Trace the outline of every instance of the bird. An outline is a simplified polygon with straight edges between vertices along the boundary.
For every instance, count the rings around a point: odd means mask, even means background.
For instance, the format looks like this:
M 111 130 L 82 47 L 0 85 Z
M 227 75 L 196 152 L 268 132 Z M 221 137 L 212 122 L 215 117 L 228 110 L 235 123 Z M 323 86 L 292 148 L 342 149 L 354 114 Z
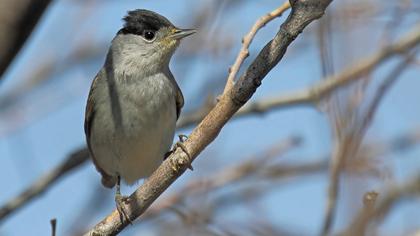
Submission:
M 115 198 L 116 206 L 121 217 L 129 219 L 123 207 L 128 198 L 121 195 L 120 187 L 122 179 L 127 185 L 133 185 L 137 181 L 148 177 L 161 163 L 166 155 L 171 149 L 177 121 L 184 103 L 183 95 L 169 67 L 171 58 L 183 38 L 196 33 L 195 29 L 181 29 L 175 26 L 165 17 L 152 11 L 143 9 L 130 10 L 123 19 L 124 23 L 111 42 L 104 64 L 92 82 L 87 101 L 84 127 L 87 145 L 95 167 L 102 177 L 101 181 L 104 187 L 112 188 L 116 185 Z

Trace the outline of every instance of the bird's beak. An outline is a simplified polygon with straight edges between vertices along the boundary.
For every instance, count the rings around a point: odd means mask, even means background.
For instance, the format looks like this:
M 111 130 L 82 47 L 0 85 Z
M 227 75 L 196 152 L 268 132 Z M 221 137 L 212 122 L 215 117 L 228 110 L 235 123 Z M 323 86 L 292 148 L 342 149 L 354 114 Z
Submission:
M 174 39 L 178 40 L 193 34 L 197 32 L 195 29 L 175 29 L 173 33 L 170 37 Z

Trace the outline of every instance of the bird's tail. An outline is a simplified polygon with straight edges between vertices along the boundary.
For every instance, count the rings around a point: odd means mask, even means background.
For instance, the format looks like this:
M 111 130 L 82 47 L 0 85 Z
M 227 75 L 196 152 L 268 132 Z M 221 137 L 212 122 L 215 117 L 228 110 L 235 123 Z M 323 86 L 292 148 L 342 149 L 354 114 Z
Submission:
M 111 176 L 110 175 L 102 174 L 102 178 L 101 181 L 103 185 L 104 186 L 108 188 L 113 188 L 115 185 L 117 181 L 117 177 Z

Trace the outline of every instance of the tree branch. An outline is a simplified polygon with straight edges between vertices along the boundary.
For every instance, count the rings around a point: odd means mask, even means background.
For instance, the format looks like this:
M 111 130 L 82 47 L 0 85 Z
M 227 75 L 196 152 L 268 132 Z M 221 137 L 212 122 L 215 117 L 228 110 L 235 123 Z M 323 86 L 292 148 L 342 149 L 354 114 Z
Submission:
M 52 185 L 52 184 L 71 170 L 80 165 L 86 161 L 88 157 L 88 149 L 82 149 L 77 151 L 72 154 L 62 163 L 46 175 L 41 178 L 32 185 L 28 189 L 24 191 L 18 196 L 14 198 L 0 208 L 0 220 L 6 217 L 11 213 L 19 209 L 36 197 L 44 193 L 47 188 Z
M 342 136 L 338 138 L 338 142 L 336 146 L 335 154 L 332 158 L 330 170 L 330 183 L 328 189 L 328 194 L 325 217 L 321 235 L 329 235 L 330 233 L 335 215 L 335 210 L 337 206 L 337 202 L 340 185 L 340 176 L 341 172 L 349 158 L 350 158 L 358 152 L 364 137 L 373 119 L 379 105 L 385 95 L 394 83 L 408 66 L 412 56 L 407 56 L 404 60 L 399 63 L 384 80 L 376 91 L 372 100 L 369 104 L 366 111 L 361 112 L 363 115 L 357 123 L 350 123 L 348 127 L 341 127 L 344 131 L 347 128 L 352 131 L 347 132 Z
M 266 45 L 234 86 L 224 94 L 216 105 L 204 119 L 192 132 L 189 138 L 184 144 L 185 148 L 189 155 L 179 148 L 166 159 L 160 166 L 129 198 L 129 202 L 126 206 L 128 216 L 131 220 L 135 220 L 139 216 L 181 175 L 182 175 L 190 164 L 217 136 L 222 128 L 241 106 L 247 102 L 259 86 L 262 80 L 265 76 L 282 58 L 291 42 L 299 35 L 306 26 L 314 20 L 320 18 L 324 13 L 326 8 L 332 0 L 295 0 L 291 2 L 292 10 L 289 16 L 281 26 L 275 37 Z M 122 231 L 128 225 L 127 221 L 121 222 L 118 211 L 114 210 L 112 213 L 100 222 L 90 231 L 85 235 L 114 235 Z
M 185 197 L 199 193 L 208 192 L 233 184 L 248 177 L 256 175 L 260 171 L 265 168 L 267 168 L 273 158 L 280 156 L 301 144 L 301 139 L 297 137 L 291 137 L 291 138 L 284 140 L 280 143 L 276 144 L 256 157 L 254 155 L 249 158 L 244 158 L 243 162 L 224 168 L 209 176 L 204 177 L 189 181 L 183 188 L 166 198 L 157 205 L 152 206 L 142 217 L 143 222 L 146 219 L 150 220 L 159 215 L 162 211 L 178 204 L 183 201 Z
M 365 209 L 361 209 L 357 216 L 353 220 L 347 229 L 343 233 L 339 234 L 343 236 L 358 235 L 365 235 L 366 230 L 370 223 L 375 220 L 379 221 L 383 219 L 395 204 L 407 198 L 420 195 L 420 175 L 416 175 L 410 180 L 403 184 L 394 186 L 389 189 L 387 193 L 385 193 L 381 201 L 378 202 L 374 208 L 367 211 Z
M 0 26 L 0 81 L 3 74 L 26 41 L 26 40 L 30 35 L 36 24 L 49 4 L 51 0 L 40 0 L 36 1 L 24 0 L 3 0 L 1 6 L 0 15 L 0 19 L 2 23 Z
M 380 49 L 375 53 L 361 60 L 345 69 L 341 72 L 318 82 L 310 87 L 283 95 L 251 103 L 246 104 L 235 114 L 234 118 L 242 117 L 254 113 L 263 113 L 272 110 L 297 105 L 312 105 L 317 103 L 327 97 L 336 90 L 358 80 L 366 78 L 364 76 L 391 57 L 396 55 L 406 53 L 420 43 L 420 23 L 407 34 L 398 41 Z M 205 106 L 201 109 L 180 118 L 178 122 L 178 127 L 187 127 L 196 124 L 196 122 L 203 119 L 214 106 L 214 104 Z

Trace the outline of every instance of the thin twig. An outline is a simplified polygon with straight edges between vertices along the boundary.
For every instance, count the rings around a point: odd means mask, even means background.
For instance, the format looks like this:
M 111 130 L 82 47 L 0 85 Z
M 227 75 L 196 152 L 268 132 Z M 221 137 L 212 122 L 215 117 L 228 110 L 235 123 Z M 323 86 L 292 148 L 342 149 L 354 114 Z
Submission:
M 249 47 L 253 39 L 258 31 L 268 23 L 272 20 L 276 18 L 281 16 L 286 10 L 290 8 L 290 4 L 288 0 L 286 0 L 281 6 L 269 13 L 259 18 L 252 27 L 250 31 L 243 37 L 242 42 L 242 47 L 233 65 L 229 69 L 229 73 L 224 91 L 225 94 L 228 91 L 233 88 L 235 78 L 241 66 L 244 61 L 249 55 Z
M 55 218 L 50 220 L 52 236 L 56 236 L 56 229 L 57 221 Z

